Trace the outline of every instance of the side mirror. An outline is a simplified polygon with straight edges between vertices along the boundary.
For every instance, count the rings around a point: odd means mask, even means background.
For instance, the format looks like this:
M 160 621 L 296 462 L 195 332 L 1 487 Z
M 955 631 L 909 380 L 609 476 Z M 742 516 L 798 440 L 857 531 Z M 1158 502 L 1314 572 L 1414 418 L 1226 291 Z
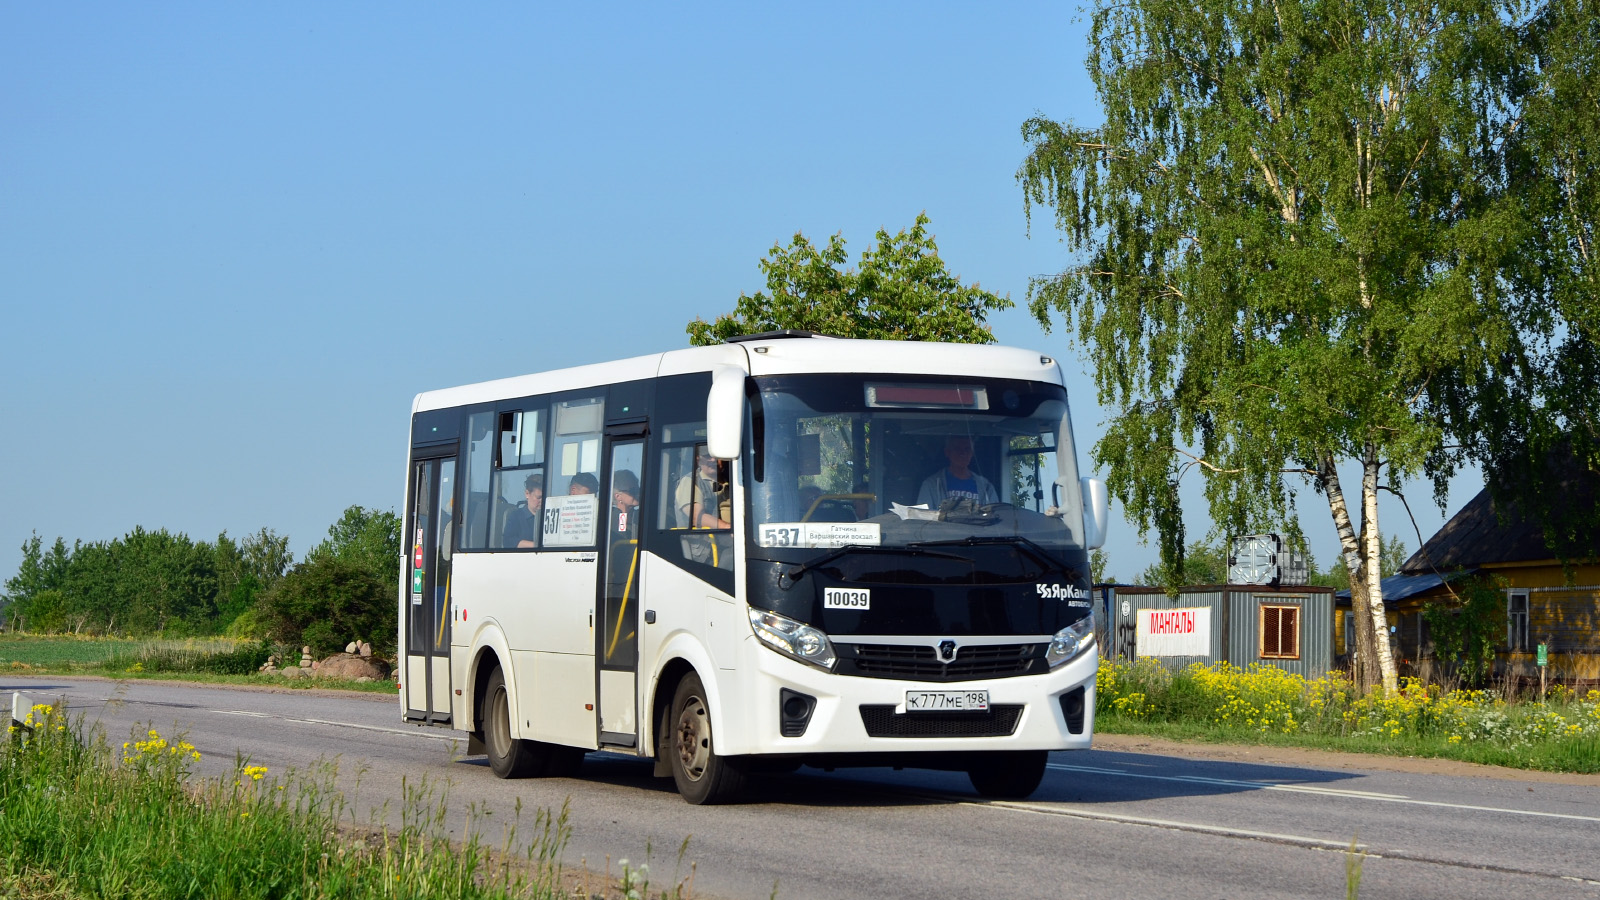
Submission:
M 729 460 L 737 459 L 742 445 L 742 429 L 744 418 L 744 385 L 746 374 L 742 369 L 732 366 L 718 366 L 712 370 L 712 385 L 708 396 L 707 411 L 707 450 L 713 458 Z
M 1103 546 L 1108 528 L 1108 496 L 1105 483 L 1097 478 L 1085 477 L 1080 479 L 1080 485 L 1083 498 L 1083 510 L 1085 530 L 1085 549 L 1090 550 L 1097 549 Z

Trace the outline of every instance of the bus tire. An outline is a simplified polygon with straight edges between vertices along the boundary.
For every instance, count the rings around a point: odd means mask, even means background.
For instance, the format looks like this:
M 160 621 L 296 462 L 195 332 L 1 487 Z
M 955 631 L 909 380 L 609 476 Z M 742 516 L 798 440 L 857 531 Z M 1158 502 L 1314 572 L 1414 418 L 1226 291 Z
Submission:
M 669 719 L 668 749 L 672 773 L 679 793 L 687 802 L 697 805 L 724 803 L 736 799 L 744 788 L 746 777 L 743 761 L 716 753 L 711 719 L 704 686 L 696 673 L 685 674 L 676 689 Z
M 982 754 L 969 765 L 967 772 L 975 790 L 983 797 L 994 799 L 1023 799 L 1035 792 L 1042 781 L 1048 758 L 1048 750 L 998 752 Z
M 541 775 L 548 764 L 548 747 L 514 738 L 511 733 L 509 698 L 502 669 L 496 667 L 489 677 L 485 687 L 485 715 L 483 726 L 485 748 L 491 770 L 500 778 L 523 778 Z

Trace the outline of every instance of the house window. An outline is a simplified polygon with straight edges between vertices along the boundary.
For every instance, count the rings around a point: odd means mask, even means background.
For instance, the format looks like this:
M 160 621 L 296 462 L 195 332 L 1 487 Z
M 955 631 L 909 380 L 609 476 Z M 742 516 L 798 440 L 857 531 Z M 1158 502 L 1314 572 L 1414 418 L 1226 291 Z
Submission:
M 1261 658 L 1299 659 L 1299 606 L 1269 606 L 1263 605 L 1260 609 Z
M 1417 614 L 1417 632 L 1418 636 L 1417 653 L 1419 657 L 1431 657 L 1433 653 L 1433 645 L 1430 626 L 1424 613 L 1420 611 Z
M 1508 592 L 1507 613 L 1508 620 L 1507 643 L 1508 649 L 1513 652 L 1527 651 L 1529 644 L 1528 638 L 1529 628 L 1529 596 L 1527 592 Z
M 1353 612 L 1345 612 L 1343 615 L 1343 646 L 1345 654 L 1350 654 L 1354 652 L 1356 646 L 1355 621 Z

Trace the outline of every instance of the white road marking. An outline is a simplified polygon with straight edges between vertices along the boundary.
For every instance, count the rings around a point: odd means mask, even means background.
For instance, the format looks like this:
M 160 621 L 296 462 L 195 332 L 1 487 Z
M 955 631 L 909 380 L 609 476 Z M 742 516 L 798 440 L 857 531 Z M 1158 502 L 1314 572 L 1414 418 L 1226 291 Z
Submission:
M 1047 815 L 1062 816 L 1145 826 L 1239 838 L 1247 838 L 1324 850 L 1347 851 L 1351 849 L 1350 843 L 1303 836 L 1250 830 L 1203 824 L 1125 815 L 1054 804 L 1038 804 L 1013 801 L 961 801 L 963 805 L 996 808 Z M 1381 858 L 1369 851 L 1367 845 L 1357 843 L 1354 849 L 1370 858 Z
M 458 741 L 464 738 L 454 733 L 441 733 L 436 729 L 419 726 L 410 729 L 385 726 L 380 726 L 329 720 L 271 714 L 253 711 L 213 709 L 209 711 L 221 714 L 274 719 L 285 721 L 342 728 L 351 728 L 385 733 L 416 736 L 435 740 Z
M 1600 885 L 1600 881 L 1587 877 L 1547 872 L 1430 856 L 1395 848 L 1375 851 L 1365 844 L 1356 843 L 1353 848 L 1350 843 L 1280 833 L 1256 831 L 1195 823 L 1122 815 L 1061 805 L 1053 805 L 1008 801 L 964 801 L 957 801 L 963 805 L 1127 824 L 1290 845 L 1312 850 L 1347 853 L 1353 850 L 1367 859 L 1399 860 L 1468 869 L 1497 872 L 1514 875 L 1550 878 L 1592 886 Z
M 211 709 L 184 706 L 217 714 L 277 720 L 343 728 L 350 728 L 392 734 L 412 736 L 444 741 L 459 741 L 465 738 L 453 732 L 443 733 L 438 729 L 421 726 L 409 728 L 374 725 L 282 715 L 246 710 Z M 174 705 L 157 701 L 145 701 L 116 698 L 117 703 L 139 703 L 145 705 L 168 706 Z M 102 703 L 113 702 L 112 698 L 101 698 Z
M 1344 790 L 1315 786 L 1256 781 L 1221 779 L 1196 776 L 1156 775 L 1108 768 L 1064 765 L 1052 763 L 1048 767 L 1055 770 L 1163 781 L 1217 785 L 1250 789 L 1319 794 L 1336 797 L 1460 810 L 1600 823 L 1600 817 L 1520 809 L 1504 808 L 1415 799 L 1406 796 Z

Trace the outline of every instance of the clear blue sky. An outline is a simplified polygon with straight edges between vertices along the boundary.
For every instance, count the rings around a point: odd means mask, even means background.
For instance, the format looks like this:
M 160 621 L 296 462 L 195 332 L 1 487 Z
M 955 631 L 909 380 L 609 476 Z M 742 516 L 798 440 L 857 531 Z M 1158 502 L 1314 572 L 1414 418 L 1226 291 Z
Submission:
M 409 403 L 417 391 L 684 346 L 686 320 L 730 310 L 739 292 L 762 288 L 757 259 L 798 230 L 818 239 L 842 230 L 856 257 L 878 228 L 902 229 L 925 209 L 951 271 L 1023 303 L 1029 276 L 1059 271 L 1070 262 L 1045 218 L 1029 237 L 1015 172 L 1025 152 L 1019 125 L 1034 113 L 1092 123 L 1101 115 L 1083 67 L 1085 31 L 1068 4 L 845 4 L 615 7 L 403 4 L 11 4 L 0 9 L 0 410 L 4 513 L 0 520 L 0 579 L 14 573 L 28 533 L 102 541 L 144 525 L 206 538 L 272 527 L 303 554 L 350 503 L 392 509 L 401 503 Z M 1019 308 L 992 321 L 1001 342 L 1038 348 L 1066 360 L 1084 459 L 1105 418 L 1066 335 L 1047 335 Z M 1114 511 L 1110 570 L 1129 578 L 1156 558 Z M 1308 490 L 1301 508 L 1319 560 L 1335 552 L 1325 504 Z M 1442 519 L 1419 486 L 1413 504 L 1428 535 Z M 1188 511 L 1194 536 L 1209 527 L 1197 494 Z M 1481 483 L 1466 476 L 1449 501 L 1457 509 Z

